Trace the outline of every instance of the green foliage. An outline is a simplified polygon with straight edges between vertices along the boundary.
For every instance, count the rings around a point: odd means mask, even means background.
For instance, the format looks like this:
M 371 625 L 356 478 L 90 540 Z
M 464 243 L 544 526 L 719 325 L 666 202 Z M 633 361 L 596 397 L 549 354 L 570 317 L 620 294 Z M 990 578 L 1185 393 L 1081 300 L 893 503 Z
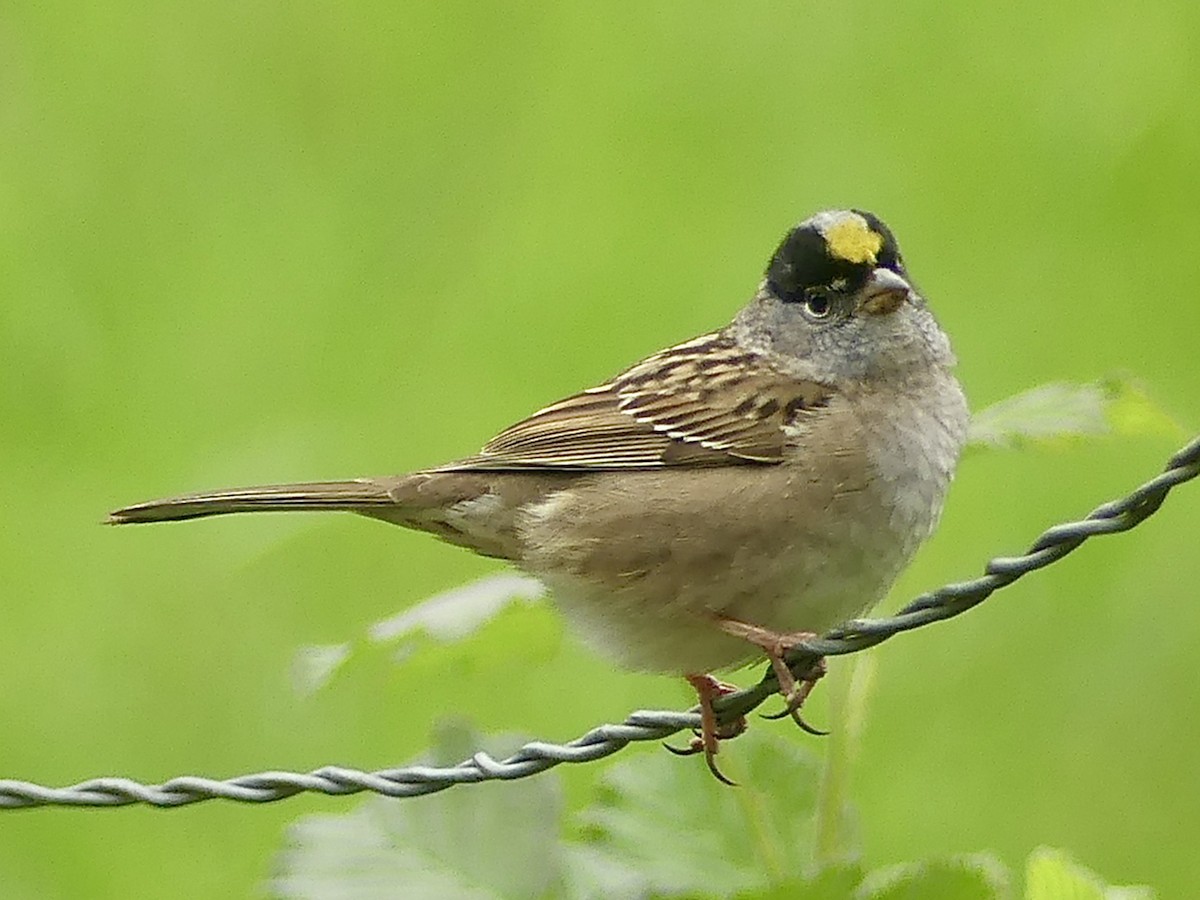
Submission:
M 395 659 L 404 659 L 422 646 L 437 646 L 471 637 L 482 627 L 509 611 L 519 602 L 527 603 L 541 598 L 545 590 L 538 581 L 528 577 L 508 573 L 486 577 L 447 591 L 443 591 L 370 626 L 365 641 L 356 642 L 358 646 L 380 645 L 388 647 Z M 305 694 L 318 690 L 351 658 L 355 642 L 348 641 L 336 644 L 300 647 L 293 662 L 293 680 L 298 692 Z
M 863 900 L 1000 900 L 1009 896 L 1008 888 L 1009 876 L 1002 864 L 993 857 L 982 854 L 897 865 L 874 872 L 867 876 L 851 896 Z
M 1097 382 L 1076 384 L 1062 382 L 1042 385 L 996 403 L 974 414 L 971 423 L 969 449 L 986 448 L 1023 448 L 1033 446 L 1059 446 L 1090 437 L 1116 435 L 1135 437 L 1159 435 L 1182 441 L 1187 432 L 1152 401 L 1143 388 L 1131 378 L 1114 376 Z
M 772 900 L 802 896 L 808 900 L 1005 900 L 1011 896 L 1009 871 L 994 855 L 974 854 L 894 865 L 867 872 L 857 863 L 812 864 L 819 759 L 795 743 L 753 733 L 727 746 L 738 755 L 743 786 L 729 790 L 714 781 L 698 760 L 684 761 L 661 752 L 635 752 L 607 770 L 591 802 L 567 824 L 563 821 L 560 785 L 555 771 L 509 784 L 472 785 L 402 804 L 371 798 L 350 814 L 305 817 L 292 827 L 270 886 L 274 896 L 312 900 L 336 897 L 444 898 L 448 900 L 625 900 L 683 898 L 690 900 Z M 1148 888 L 1112 888 L 1061 852 L 1042 848 L 1029 855 L 1024 900 L 1154 900 Z M 450 764 L 485 744 L 494 753 L 517 742 L 486 742 L 461 727 L 443 728 L 432 758 Z
M 815 835 L 813 815 L 821 761 L 797 742 L 754 740 L 729 753 L 729 774 L 743 786 L 737 790 L 714 791 L 710 773 L 696 760 L 682 762 L 666 753 L 640 754 L 633 760 L 617 763 L 605 775 L 597 801 L 581 815 L 580 822 L 596 855 L 611 867 L 634 868 L 650 892 L 728 896 L 746 888 L 793 879 L 807 874 Z
M 477 900 L 543 897 L 558 884 L 564 871 L 558 839 L 564 803 L 556 778 L 536 778 L 510 784 L 475 785 L 401 804 L 374 797 L 349 814 L 308 816 L 289 828 L 289 847 L 279 857 L 270 888 L 278 896 L 304 898 L 355 897 L 445 898 L 449 900 Z M 477 735 L 462 726 L 449 725 L 442 728 L 428 763 L 451 766 L 482 747 Z M 499 739 L 488 746 L 499 754 L 518 745 L 516 741 Z
M 1038 848 L 1027 859 L 1025 875 L 1026 885 L 1025 900 L 1153 900 L 1155 894 L 1150 888 L 1142 886 L 1119 887 L 1107 885 L 1098 875 L 1077 863 L 1062 851 L 1049 848 Z

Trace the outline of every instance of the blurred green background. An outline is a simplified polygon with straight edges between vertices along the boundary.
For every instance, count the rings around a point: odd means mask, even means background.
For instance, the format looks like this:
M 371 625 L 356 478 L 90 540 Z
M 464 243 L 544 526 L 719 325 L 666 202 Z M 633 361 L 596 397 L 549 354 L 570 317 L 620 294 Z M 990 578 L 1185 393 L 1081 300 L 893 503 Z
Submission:
M 99 527 L 107 509 L 154 495 L 228 484 L 397 472 L 465 454 L 509 422 L 662 346 L 722 324 L 750 294 L 777 239 L 795 221 L 822 207 L 852 205 L 878 212 L 897 232 L 914 275 L 956 343 L 963 383 L 976 408 L 1045 381 L 1132 372 L 1186 429 L 1200 424 L 1197 173 L 1200 156 L 1200 6 L 1183 0 L 1096 4 L 792 3 L 674 4 L 15 2 L 0 8 L 0 457 L 5 511 L 0 541 L 0 776 L 62 785 L 109 773 L 147 780 L 339 764 L 368 768 L 401 763 L 421 751 L 438 716 L 464 714 L 482 728 L 564 739 L 637 708 L 683 707 L 692 701 L 675 679 L 620 673 L 582 651 L 547 609 L 500 621 L 467 650 L 430 651 L 398 664 L 385 649 L 362 646 L 327 688 L 303 698 L 289 680 L 298 647 L 359 638 L 368 623 L 498 567 L 427 538 L 349 516 L 239 518 L 125 531 Z M 1039 843 L 1063 846 L 1114 881 L 1152 883 L 1167 897 L 1193 895 L 1200 816 L 1200 702 L 1194 662 L 1200 639 L 1199 489 L 1188 487 L 1137 533 L 1096 542 L 958 620 L 902 637 L 875 651 L 880 669 L 851 786 L 870 864 L 988 848 L 1015 866 Z M 267 877 L 286 824 L 303 813 L 351 809 L 357 801 L 305 797 L 262 808 L 211 803 L 180 810 L 48 810 L 0 814 L 0 895 L 11 897 L 240 896 Z M 976 454 L 963 465 L 941 529 L 888 601 L 976 573 L 987 555 L 1018 552 L 1046 525 L 1081 514 L 1149 477 L 1186 435 L 1106 440 L 1054 452 Z M 583 803 L 606 762 L 565 773 L 568 803 Z M 819 750 L 816 739 L 760 723 Z

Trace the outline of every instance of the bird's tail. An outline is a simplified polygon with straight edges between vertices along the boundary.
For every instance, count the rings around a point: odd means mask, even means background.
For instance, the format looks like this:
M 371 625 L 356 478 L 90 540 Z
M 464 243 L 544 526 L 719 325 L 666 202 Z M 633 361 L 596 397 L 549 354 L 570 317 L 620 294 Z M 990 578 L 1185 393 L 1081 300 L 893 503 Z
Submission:
M 270 511 L 322 511 L 341 510 L 367 512 L 372 508 L 392 506 L 395 502 L 386 484 L 368 479 L 357 480 L 285 484 L 221 490 L 212 492 L 188 494 L 135 504 L 110 513 L 106 521 L 110 524 L 142 523 L 188 519 L 232 513 Z

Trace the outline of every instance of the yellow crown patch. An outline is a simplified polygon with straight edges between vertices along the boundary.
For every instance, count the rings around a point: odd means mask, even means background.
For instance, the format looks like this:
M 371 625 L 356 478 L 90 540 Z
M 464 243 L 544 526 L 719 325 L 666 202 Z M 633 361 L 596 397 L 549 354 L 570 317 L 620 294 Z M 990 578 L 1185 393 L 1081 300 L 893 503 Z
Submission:
M 883 237 L 869 227 L 866 221 L 859 215 L 846 215 L 824 229 L 824 235 L 829 252 L 834 258 L 856 264 L 869 263 L 875 265 L 877 255 L 883 244 Z

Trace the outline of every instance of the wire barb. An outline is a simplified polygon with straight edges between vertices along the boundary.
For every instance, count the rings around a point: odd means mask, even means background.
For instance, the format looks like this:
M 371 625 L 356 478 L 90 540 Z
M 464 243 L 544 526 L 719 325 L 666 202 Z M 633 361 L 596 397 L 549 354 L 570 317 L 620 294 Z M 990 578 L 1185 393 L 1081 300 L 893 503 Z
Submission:
M 167 809 L 215 798 L 247 803 L 275 802 L 306 791 L 340 796 L 368 791 L 392 797 L 411 797 L 437 792 L 456 785 L 533 776 L 560 764 L 592 762 L 618 752 L 632 742 L 661 741 L 678 731 L 699 728 L 701 715 L 697 711 L 636 711 L 620 724 L 601 725 L 565 744 L 531 741 L 503 761 L 480 752 L 452 767 L 412 766 L 369 772 L 330 766 L 307 773 L 269 771 L 222 780 L 184 775 L 154 786 L 119 777 L 97 778 L 68 787 L 54 788 L 24 781 L 0 780 L 0 810 L 45 806 L 116 807 L 139 803 Z M 1129 531 L 1157 511 L 1173 488 L 1200 475 L 1200 440 L 1199 436 L 1171 457 L 1163 473 L 1123 498 L 1103 504 L 1084 519 L 1047 528 L 1023 556 L 994 558 L 986 564 L 983 576 L 920 595 L 894 615 L 884 618 L 851 620 L 817 638 L 802 641 L 786 656 L 788 666 L 798 678 L 809 672 L 819 657 L 860 652 L 900 633 L 957 616 L 984 601 L 997 590 L 1068 555 L 1093 536 Z M 777 692 L 776 673 L 769 667 L 758 685 L 714 699 L 713 706 L 720 725 L 730 722 L 750 712 Z

